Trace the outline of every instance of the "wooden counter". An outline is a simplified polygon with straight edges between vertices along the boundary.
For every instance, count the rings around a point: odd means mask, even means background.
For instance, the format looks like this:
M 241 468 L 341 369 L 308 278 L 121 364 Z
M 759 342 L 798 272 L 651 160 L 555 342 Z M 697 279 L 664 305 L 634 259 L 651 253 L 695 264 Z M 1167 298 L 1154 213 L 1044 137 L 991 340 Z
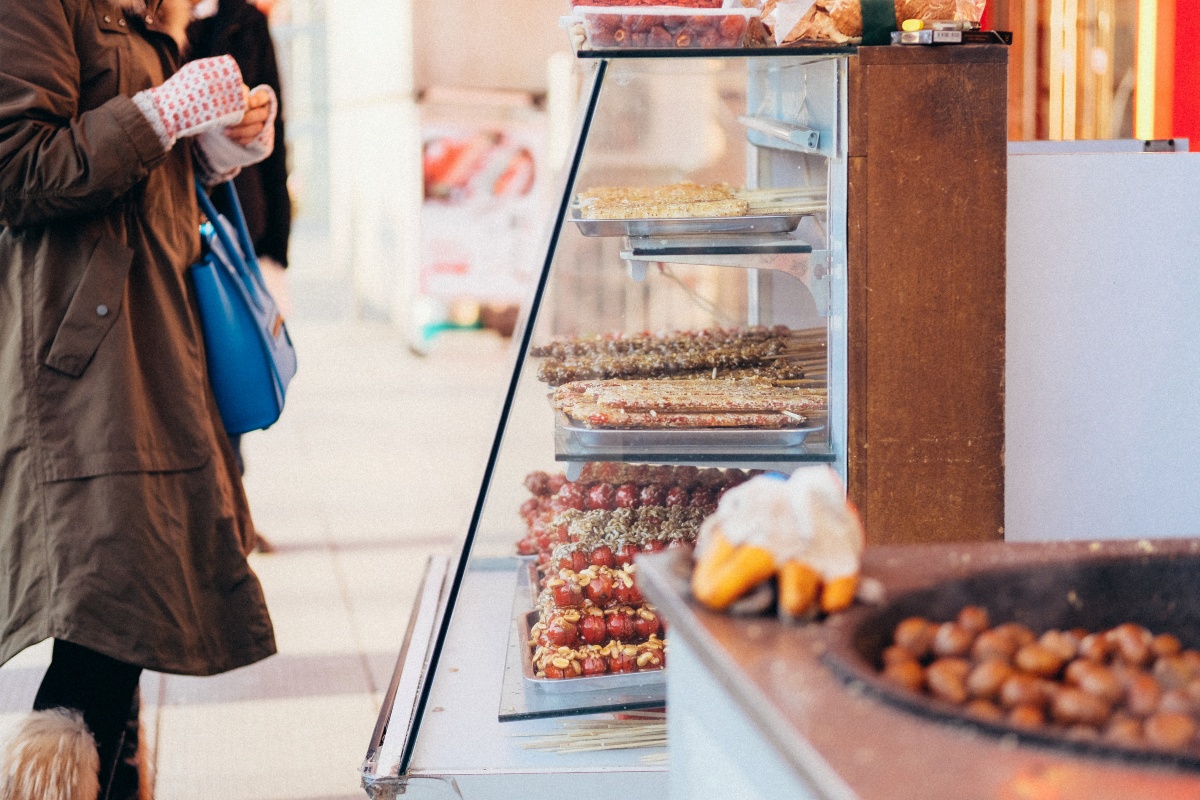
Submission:
M 688 556 L 670 552 L 638 559 L 639 585 L 669 624 L 669 710 L 671 730 L 672 798 L 703 796 L 754 797 L 789 796 L 875 800 L 965 800 L 972 797 L 1005 800 L 1123 800 L 1200 797 L 1200 775 L 1147 765 L 1124 764 L 1016 742 L 913 715 L 842 683 L 821 660 L 838 623 L 789 627 L 771 618 L 737 618 L 699 610 L 687 597 Z M 881 580 L 889 597 L 984 570 L 1158 553 L 1199 555 L 1200 541 L 1157 542 L 881 546 L 867 551 L 863 574 Z M 721 750 L 738 751 L 741 766 L 721 765 Z M 703 788 L 708 763 L 725 788 Z M 748 750 L 741 745 L 752 739 L 762 744 Z

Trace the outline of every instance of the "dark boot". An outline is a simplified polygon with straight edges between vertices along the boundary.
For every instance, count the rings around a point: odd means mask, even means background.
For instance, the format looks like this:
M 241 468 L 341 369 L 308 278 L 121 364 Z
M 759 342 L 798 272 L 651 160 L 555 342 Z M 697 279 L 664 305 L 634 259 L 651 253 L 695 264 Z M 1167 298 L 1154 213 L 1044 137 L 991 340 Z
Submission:
M 101 800 L 139 800 L 142 771 L 140 761 L 143 755 L 140 746 L 140 689 L 135 691 L 132 704 L 112 762 L 106 793 L 102 791 Z

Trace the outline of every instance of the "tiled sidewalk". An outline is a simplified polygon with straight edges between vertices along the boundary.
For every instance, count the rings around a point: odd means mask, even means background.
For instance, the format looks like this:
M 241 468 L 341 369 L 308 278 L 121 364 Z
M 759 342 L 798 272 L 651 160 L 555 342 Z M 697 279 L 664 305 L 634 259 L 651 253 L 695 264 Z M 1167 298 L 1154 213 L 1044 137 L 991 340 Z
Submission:
M 283 419 L 269 431 L 246 436 L 247 486 L 257 525 L 276 547 L 275 553 L 253 555 L 252 564 L 262 580 L 276 628 L 280 654 L 250 667 L 210 679 L 147 675 L 143 682 L 144 721 L 156 746 L 157 800 L 346 800 L 364 798 L 356 779 L 394 664 L 425 560 L 431 552 L 450 549 L 465 532 L 510 366 L 505 342 L 487 333 L 443 334 L 426 359 L 411 355 L 400 333 L 381 324 L 293 324 L 301 364 Z M 0 670 L 0 737 L 4 737 L 29 705 L 50 654 L 47 645 L 27 651 Z

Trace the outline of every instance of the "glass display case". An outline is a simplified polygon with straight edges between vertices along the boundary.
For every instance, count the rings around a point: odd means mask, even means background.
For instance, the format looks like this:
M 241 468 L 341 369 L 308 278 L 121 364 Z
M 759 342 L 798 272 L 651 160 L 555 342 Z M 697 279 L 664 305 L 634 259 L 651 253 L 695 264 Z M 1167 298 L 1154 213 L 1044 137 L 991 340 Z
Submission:
M 957 248 L 997 250 L 1001 274 L 985 291 L 1000 293 L 1000 371 L 1003 357 L 1003 196 L 997 249 L 993 202 L 971 207 L 984 232 L 974 237 L 948 212 L 889 261 L 878 247 L 879 269 L 867 269 L 867 230 L 883 232 L 889 192 L 913 193 L 913 186 L 884 181 L 896 143 L 873 118 L 887 106 L 872 102 L 866 65 L 877 62 L 880 85 L 947 56 L 890 54 L 900 48 L 583 53 L 577 144 L 563 174 L 543 269 L 516 340 L 516 360 L 469 530 L 459 558 L 432 560 L 362 773 L 371 797 L 524 797 L 561 790 L 566 779 L 586 776 L 591 792 L 666 792 L 665 748 L 650 733 L 630 749 L 579 746 L 579 717 L 612 729 L 665 703 L 670 634 L 637 590 L 635 553 L 688 546 L 724 490 L 762 471 L 789 473 L 803 464 L 828 464 L 840 474 L 866 517 L 897 510 L 893 499 L 881 505 L 867 490 L 869 477 L 885 477 L 894 433 L 876 425 L 871 399 L 886 397 L 913 437 L 907 455 L 960 466 L 986 461 L 992 487 L 1004 435 L 959 440 L 945 414 L 940 443 L 919 429 L 928 416 L 911 413 L 923 394 L 902 388 L 919 373 L 869 372 L 866 355 L 880 324 L 903 345 L 917 328 L 934 342 L 955 338 L 939 366 L 963 361 L 970 379 L 944 397 L 973 425 L 996 431 L 996 419 L 975 413 L 976 398 L 962 387 L 994 380 L 993 365 L 970 342 L 997 343 L 990 317 L 916 313 L 906 303 L 931 297 L 921 286 L 874 294 L 870 280 L 937 280 L 955 265 L 929 264 L 921 248 L 947 238 L 942 227 L 957 228 Z M 973 166 L 950 180 L 974 188 L 993 163 L 970 151 L 972 137 L 991 128 L 976 120 L 952 143 Z M 920 498 L 914 527 L 959 509 Z M 975 90 L 965 71 L 954 67 L 949 81 L 964 94 Z M 868 473 L 869 435 L 879 436 L 880 468 Z M 982 58 L 989 77 L 1004 79 L 1004 58 Z

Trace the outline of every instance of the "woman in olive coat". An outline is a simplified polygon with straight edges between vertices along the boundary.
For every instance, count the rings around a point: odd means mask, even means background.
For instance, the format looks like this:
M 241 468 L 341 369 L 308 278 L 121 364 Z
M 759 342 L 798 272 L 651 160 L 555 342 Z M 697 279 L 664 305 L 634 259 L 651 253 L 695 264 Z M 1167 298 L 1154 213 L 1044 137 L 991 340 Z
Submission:
M 78 708 L 99 742 L 100 783 L 108 785 L 117 755 L 88 717 L 89 680 L 135 689 L 139 669 L 206 676 L 256 662 L 276 650 L 260 583 L 245 560 L 255 538 L 243 488 L 210 391 L 196 310 L 186 272 L 200 254 L 193 176 L 194 139 L 169 140 L 177 122 L 147 114 L 146 98 L 177 69 L 187 0 L 16 0 L 0 3 L 0 663 L 47 637 L 55 639 L 54 660 L 38 698 L 41 707 Z M 37 726 L 11 750 L 7 781 L 37 740 Z M 40 797 L 95 797 L 84 781 L 81 790 Z M 7 785 L 0 798 L 25 796 Z

